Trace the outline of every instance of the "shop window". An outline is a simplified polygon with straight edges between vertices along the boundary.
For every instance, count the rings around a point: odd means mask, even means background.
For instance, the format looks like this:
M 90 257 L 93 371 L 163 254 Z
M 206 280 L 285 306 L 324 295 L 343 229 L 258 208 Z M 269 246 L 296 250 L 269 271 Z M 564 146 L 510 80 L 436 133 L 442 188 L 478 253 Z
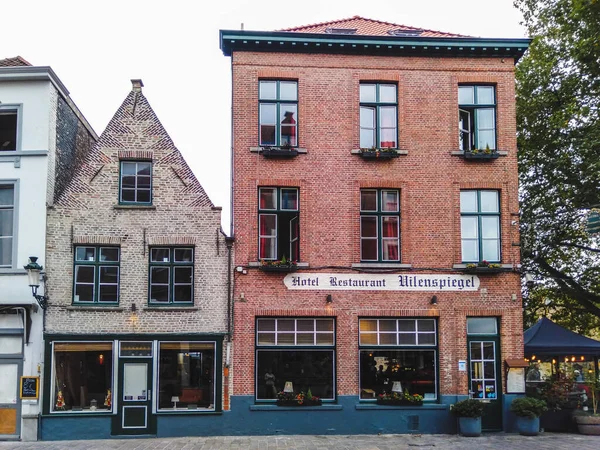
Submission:
M 215 344 L 210 342 L 160 342 L 159 347 L 158 381 L 159 387 L 158 410 L 171 410 L 176 409 L 191 410 L 201 408 L 214 409 L 215 401 Z
M 152 202 L 152 162 L 122 161 L 120 173 L 120 197 L 119 202 L 123 204 L 131 204 L 150 205 Z
M 361 260 L 361 261 L 370 262 L 400 262 L 400 223 L 399 190 L 377 189 L 361 189 L 360 212 Z
M 360 399 L 376 399 L 379 394 L 391 392 L 395 382 L 399 382 L 402 389 L 410 394 L 419 394 L 426 400 L 437 400 L 437 389 L 436 385 L 437 375 L 437 342 L 436 321 L 432 319 L 360 319 L 359 353 L 360 357 Z
M 291 382 L 294 393 L 306 392 L 310 389 L 313 395 L 325 400 L 335 400 L 335 327 L 334 320 L 329 318 L 261 318 L 257 319 L 255 392 L 257 400 L 273 400 L 277 398 L 277 393 L 283 391 L 286 383 Z
M 298 109 L 298 83 L 294 81 L 262 80 L 259 83 L 259 114 L 260 146 L 269 146 L 296 147 L 298 144 L 297 121 Z
M 12 267 L 13 261 L 13 253 L 15 225 L 15 186 L 13 182 L 9 184 L 0 184 L 0 268 L 8 268 Z
M 90 246 L 76 246 L 75 251 L 74 282 L 74 304 L 86 303 L 109 304 L 114 304 L 119 302 L 120 263 L 120 249 L 116 247 Z
M 166 305 L 175 303 L 186 304 L 193 304 L 194 256 L 194 248 L 190 247 L 155 247 L 150 249 L 150 282 L 149 294 L 150 304 L 159 305 L 163 304 Z
M 460 195 L 461 227 L 461 249 L 463 262 L 500 262 L 501 258 L 500 219 L 499 190 L 461 190 Z
M 397 87 L 395 84 L 373 83 L 360 83 L 360 148 L 397 148 Z
M 113 344 L 109 342 L 55 342 L 53 346 L 52 379 L 51 411 L 56 412 L 69 411 L 92 412 L 112 411 Z
M 259 260 L 281 260 L 285 257 L 289 261 L 299 262 L 299 210 L 299 190 L 295 188 L 260 187 L 259 192 Z
M 0 105 L 0 152 L 5 151 L 13 151 L 17 149 L 18 110 L 11 108 L 5 108 Z
M 495 121 L 496 109 L 495 90 L 494 86 L 459 86 L 458 90 L 459 102 L 459 148 L 464 151 L 476 149 L 496 149 L 496 130 Z

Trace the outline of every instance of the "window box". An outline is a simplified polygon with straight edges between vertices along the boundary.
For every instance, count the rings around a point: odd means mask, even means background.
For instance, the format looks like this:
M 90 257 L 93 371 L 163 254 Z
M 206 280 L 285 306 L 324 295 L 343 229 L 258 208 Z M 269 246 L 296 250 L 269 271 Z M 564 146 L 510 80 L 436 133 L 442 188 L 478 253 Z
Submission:
M 417 401 L 413 401 L 405 399 L 390 399 L 378 398 L 376 401 L 377 404 L 384 406 L 423 406 L 423 401 L 421 400 Z
M 475 263 L 468 264 L 463 268 L 459 269 L 466 273 L 479 273 L 484 274 L 489 273 L 487 274 L 506 272 L 510 271 L 512 269 L 505 267 L 503 267 L 502 264 L 496 263 L 491 263 L 481 262 L 483 263 L 473 264 Z
M 276 402 L 276 406 L 293 407 L 318 406 L 322 405 L 321 399 L 313 400 L 309 400 L 305 399 L 301 401 L 294 399 L 281 399 Z
M 480 150 L 476 149 L 472 150 L 466 150 L 464 153 L 464 158 L 471 160 L 491 160 L 496 159 L 500 156 L 497 150 L 493 150 L 486 148 L 487 149 Z
M 264 147 L 261 151 L 262 155 L 266 158 L 279 158 L 284 159 L 293 158 L 298 155 L 298 151 L 296 148 L 286 147 Z
M 268 272 L 295 272 L 297 269 L 297 264 L 291 263 L 281 263 L 277 261 L 272 262 L 263 262 L 259 267 L 261 271 Z
M 399 152 L 395 149 L 361 149 L 359 154 L 363 159 L 368 160 L 374 160 L 378 159 L 382 160 L 386 160 L 399 157 Z

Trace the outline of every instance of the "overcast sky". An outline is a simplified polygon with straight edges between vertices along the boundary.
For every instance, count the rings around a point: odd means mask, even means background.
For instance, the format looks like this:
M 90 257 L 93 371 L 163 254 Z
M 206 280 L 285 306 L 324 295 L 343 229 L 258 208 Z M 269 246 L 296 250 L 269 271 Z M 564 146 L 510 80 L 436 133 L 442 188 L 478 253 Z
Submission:
M 355 15 L 405 25 L 481 37 L 525 38 L 521 14 L 512 6 L 512 0 L 423 0 L 419 1 L 387 0 L 302 0 L 293 3 L 269 0 L 231 0 L 227 1 L 179 0 L 103 0 L 96 2 L 85 0 L 4 0 L 0 4 L 3 19 L 0 43 L 0 58 L 20 55 L 34 65 L 50 65 L 70 92 L 71 97 L 97 132 L 101 133 L 131 89 L 130 78 L 141 78 L 145 84 L 144 93 L 176 145 L 182 153 L 215 205 L 223 207 L 223 229 L 229 233 L 231 62 L 219 49 L 219 29 L 239 29 L 243 22 L 245 30 L 273 30 L 351 17 Z

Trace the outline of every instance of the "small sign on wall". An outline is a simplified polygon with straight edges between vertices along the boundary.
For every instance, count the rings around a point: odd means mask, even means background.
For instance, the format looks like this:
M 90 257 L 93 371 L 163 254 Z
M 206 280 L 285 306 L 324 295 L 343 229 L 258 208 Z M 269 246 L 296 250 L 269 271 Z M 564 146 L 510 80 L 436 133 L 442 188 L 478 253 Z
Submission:
M 20 380 L 20 399 L 39 399 L 39 376 L 22 376 Z
M 458 371 L 461 372 L 465 372 L 467 371 L 466 362 L 465 360 L 459 360 L 458 363 Z

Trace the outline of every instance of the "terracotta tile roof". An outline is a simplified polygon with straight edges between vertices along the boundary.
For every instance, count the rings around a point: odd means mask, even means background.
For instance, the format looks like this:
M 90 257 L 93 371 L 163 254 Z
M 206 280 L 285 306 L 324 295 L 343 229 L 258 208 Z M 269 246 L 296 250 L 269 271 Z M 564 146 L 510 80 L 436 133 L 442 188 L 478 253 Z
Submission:
M 424 29 L 370 19 L 357 16 L 350 18 L 290 28 L 279 30 L 280 31 L 307 33 L 340 34 L 365 35 L 368 36 L 395 36 L 434 37 L 469 37 L 469 36 Z M 356 30 L 356 32 L 349 32 L 343 30 Z
M 0 59 L 0 67 L 5 67 L 26 66 L 31 66 L 33 65 L 20 56 L 10 58 Z

